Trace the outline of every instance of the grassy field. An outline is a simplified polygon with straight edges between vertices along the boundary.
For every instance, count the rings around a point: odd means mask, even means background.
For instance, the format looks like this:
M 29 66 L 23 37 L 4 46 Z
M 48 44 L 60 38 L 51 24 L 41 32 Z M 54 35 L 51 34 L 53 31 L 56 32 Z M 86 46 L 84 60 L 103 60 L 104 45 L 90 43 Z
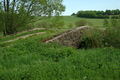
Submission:
M 64 18 L 65 22 L 65 27 L 56 31 L 57 30 L 50 30 L 48 29 L 35 31 L 24 33 L 18 36 L 19 35 L 7 37 L 2 39 L 0 42 L 11 39 L 28 34 L 40 32 L 46 32 L 45 34 L 41 34 L 32 36 L 27 38 L 20 39 L 16 41 L 2 44 L 0 44 L 0 80 L 119 80 L 120 78 L 120 49 L 118 49 L 111 47 L 106 47 L 90 49 L 84 50 L 86 49 L 77 49 L 69 47 L 54 43 L 48 44 L 42 43 L 41 40 L 45 39 L 54 35 L 70 29 L 73 29 L 71 28 L 67 28 L 67 27 L 69 23 L 73 23 L 73 25 L 76 20 L 83 19 L 81 18 L 73 17 L 69 16 L 65 16 Z M 92 22 L 96 26 L 102 26 L 102 19 L 85 19 Z M 9 47 L 6 47 L 10 45 L 13 45 Z
M 69 24 L 73 24 L 73 27 L 76 27 L 75 22 L 78 20 L 85 19 L 87 21 L 92 23 L 94 25 L 92 26 L 99 27 L 103 27 L 103 23 L 104 19 L 100 19 L 88 18 L 82 18 L 74 16 L 63 16 L 64 24 L 65 25 L 61 27 L 67 28 Z M 38 24 L 42 21 L 38 21 L 33 24 L 38 27 L 37 24 Z
M 119 49 L 115 49 L 112 47 L 89 49 L 88 50 L 82 49 L 76 49 L 69 47 L 62 46 L 59 44 L 54 43 L 50 44 L 46 44 L 39 41 L 51 36 L 47 34 L 50 34 L 51 32 L 48 33 L 40 35 L 36 35 L 28 38 L 19 40 L 16 42 L 14 42 L 14 45 L 10 47 L 2 48 L 0 50 L 0 80 L 119 80 L 120 78 L 120 58 L 119 54 L 120 50 Z
M 105 19 L 97 19 L 85 18 L 81 18 L 74 16 L 65 16 L 63 17 L 65 22 L 65 27 L 67 27 L 71 22 L 75 27 L 75 22 L 78 20 L 84 19 L 92 23 L 93 23 L 94 26 L 99 27 L 103 27 L 103 20 Z

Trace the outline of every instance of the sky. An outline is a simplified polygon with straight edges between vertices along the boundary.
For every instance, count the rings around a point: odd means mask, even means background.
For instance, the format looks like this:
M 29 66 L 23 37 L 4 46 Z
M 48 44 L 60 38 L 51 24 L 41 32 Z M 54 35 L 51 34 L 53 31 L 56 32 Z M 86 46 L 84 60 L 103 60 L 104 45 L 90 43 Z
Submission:
M 96 11 L 100 10 L 104 11 L 108 9 L 111 10 L 119 9 L 120 11 L 120 0 L 63 0 L 63 5 L 67 7 L 66 8 L 65 13 L 64 11 L 62 15 L 71 15 L 72 13 L 76 13 L 81 10 L 85 11 L 86 10 L 98 10 Z

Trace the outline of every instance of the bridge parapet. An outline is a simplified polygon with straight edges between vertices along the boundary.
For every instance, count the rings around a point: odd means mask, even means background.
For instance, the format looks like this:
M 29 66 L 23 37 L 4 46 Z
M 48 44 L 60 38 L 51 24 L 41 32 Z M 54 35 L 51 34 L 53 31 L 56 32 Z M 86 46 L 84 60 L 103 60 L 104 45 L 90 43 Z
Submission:
M 61 35 L 57 35 L 54 37 L 50 38 L 46 40 L 44 40 L 41 42 L 49 43 L 53 42 L 60 43 L 64 46 L 68 46 L 78 48 L 81 42 L 81 37 L 85 36 L 84 30 L 88 30 L 86 31 L 89 32 L 91 28 L 88 26 L 80 26 L 82 27 L 78 27 L 74 29 L 70 30 L 60 34 Z

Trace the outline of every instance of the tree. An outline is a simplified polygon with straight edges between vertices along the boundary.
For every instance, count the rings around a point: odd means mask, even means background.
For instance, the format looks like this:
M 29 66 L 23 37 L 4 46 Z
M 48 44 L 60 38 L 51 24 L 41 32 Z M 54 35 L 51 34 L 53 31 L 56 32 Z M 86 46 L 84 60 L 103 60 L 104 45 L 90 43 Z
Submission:
M 113 15 L 113 14 L 111 10 L 107 10 L 106 9 L 105 14 L 109 15 Z
M 77 14 L 73 13 L 70 15 L 73 16 Z
M 0 3 L 0 15 L 1 13 L 0 23 L 2 23 L 2 26 L 0 26 L 0 30 L 1 28 L 4 34 L 4 36 L 8 34 L 10 34 L 14 33 L 17 29 L 18 27 L 22 27 L 27 24 L 30 23 L 38 21 L 46 17 L 51 17 L 52 15 L 56 16 L 60 16 L 61 12 L 64 12 L 65 10 L 65 6 L 63 6 L 62 1 L 64 0 L 2 0 Z M 37 17 L 38 16 L 40 17 Z M 38 18 L 35 18 L 36 17 Z
M 119 15 L 119 9 L 115 9 L 117 10 L 112 10 L 113 14 L 115 15 Z

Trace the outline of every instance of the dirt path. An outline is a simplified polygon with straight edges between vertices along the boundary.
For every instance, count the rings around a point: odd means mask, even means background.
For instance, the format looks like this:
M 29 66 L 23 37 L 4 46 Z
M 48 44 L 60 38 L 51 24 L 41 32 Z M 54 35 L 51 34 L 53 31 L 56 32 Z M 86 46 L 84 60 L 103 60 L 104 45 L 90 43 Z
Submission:
M 9 37 L 13 35 L 20 35 L 20 34 L 32 31 L 41 30 L 46 28 L 35 28 L 33 29 L 27 30 L 20 32 L 13 34 L 6 36 L 4 37 Z
M 0 44 L 6 43 L 6 42 L 11 42 L 20 39 L 20 38 L 26 38 L 30 36 L 37 34 L 38 35 L 38 34 L 43 34 L 47 32 L 38 32 L 38 33 L 28 34 L 29 35 L 21 36 L 21 37 L 18 37 L 14 39 L 8 40 L 1 43 Z M 29 31 L 40 30 L 41 28 L 35 28 L 35 29 L 29 30 Z M 25 33 L 25 32 L 28 32 L 28 31 L 24 31 L 17 34 Z M 43 29 L 43 28 L 42 29 Z

